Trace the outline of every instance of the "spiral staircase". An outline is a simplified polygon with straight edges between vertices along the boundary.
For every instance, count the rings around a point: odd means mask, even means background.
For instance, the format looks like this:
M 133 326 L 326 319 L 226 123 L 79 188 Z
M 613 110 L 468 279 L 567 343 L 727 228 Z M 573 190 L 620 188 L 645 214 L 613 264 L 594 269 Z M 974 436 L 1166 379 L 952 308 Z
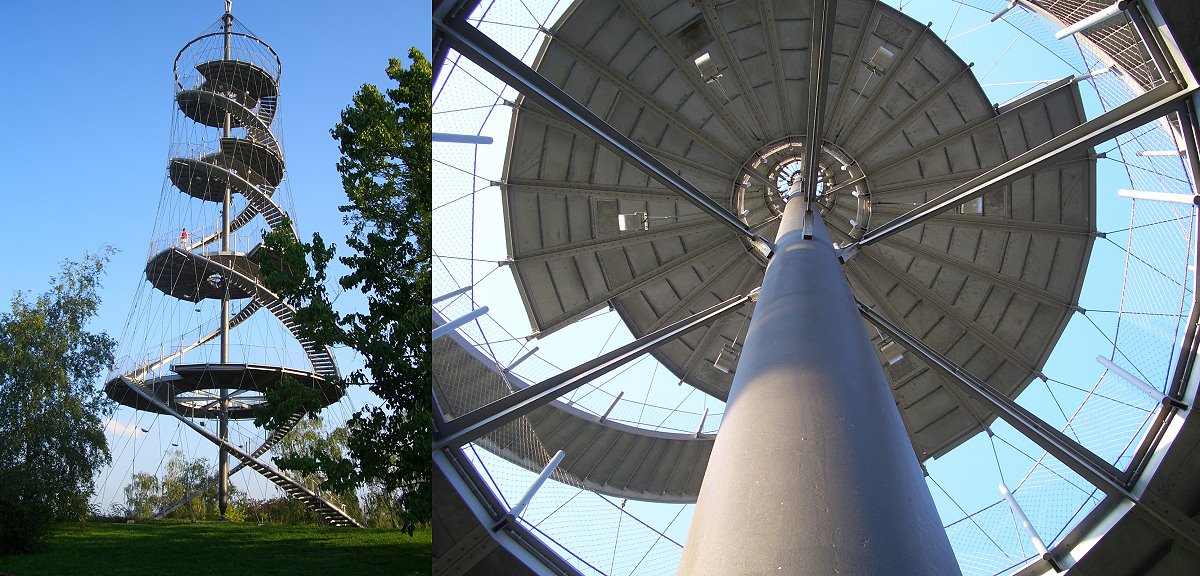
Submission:
M 104 389 L 109 397 L 127 407 L 176 418 L 222 450 L 221 475 L 225 479 L 245 466 L 258 472 L 290 496 L 300 500 L 332 526 L 362 526 L 330 500 L 261 459 L 301 420 L 302 411 L 293 412 L 251 452 L 229 441 L 228 420 L 253 419 L 255 408 L 265 403 L 265 393 L 277 389 L 286 377 L 318 392 L 318 409 L 336 402 L 345 394 L 331 350 L 299 334 L 294 308 L 265 286 L 260 268 L 261 242 L 243 252 L 231 248 L 231 235 L 262 216 L 270 231 L 297 237 L 285 212 L 273 197 L 284 177 L 284 158 L 271 128 L 278 105 L 278 75 L 255 63 L 237 59 L 230 51 L 231 41 L 251 43 L 268 51 L 278 65 L 278 58 L 268 45 L 248 34 L 232 31 L 232 15 L 226 10 L 223 30 L 198 37 L 181 50 L 175 61 L 176 103 L 184 116 L 197 125 L 189 134 L 221 130 L 214 150 L 210 142 L 194 142 L 180 150 L 202 150 L 191 156 L 176 156 L 169 160 L 168 178 L 176 190 L 204 202 L 222 205 L 221 218 L 208 232 L 190 234 L 184 228 L 177 240 L 158 247 L 145 266 L 145 277 L 155 289 L 185 305 L 197 306 L 204 300 L 220 301 L 222 312 L 217 324 L 197 339 L 169 353 L 161 353 L 109 378 Z M 313 369 L 229 361 L 228 334 L 261 310 L 269 311 L 299 344 Z M 185 53 L 204 42 L 224 41 L 224 57 L 190 64 L 198 76 L 186 70 Z M 215 340 L 221 344 L 220 363 L 182 364 L 183 355 Z M 221 433 L 214 433 L 194 420 L 219 420 Z M 158 512 L 163 516 L 198 494 L 193 494 Z M 228 470 L 224 455 L 230 454 L 241 463 Z M 236 194 L 246 201 L 237 211 L 232 200 Z M 241 308 L 230 315 L 231 304 Z M 212 55 L 200 50 L 201 58 Z

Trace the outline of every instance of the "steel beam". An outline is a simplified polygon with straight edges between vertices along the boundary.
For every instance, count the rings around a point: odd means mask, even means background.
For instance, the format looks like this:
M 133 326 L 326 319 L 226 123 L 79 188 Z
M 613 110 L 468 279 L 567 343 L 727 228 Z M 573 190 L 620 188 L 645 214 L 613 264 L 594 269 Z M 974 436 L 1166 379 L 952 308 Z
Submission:
M 824 120 L 830 60 L 833 49 L 833 31 L 835 26 L 836 8 L 836 0 L 815 0 L 812 4 L 813 13 L 810 37 L 809 64 L 808 75 L 806 79 L 808 108 L 808 114 L 805 120 L 805 145 L 803 151 L 803 184 L 802 195 L 810 206 L 816 201 L 817 183 L 819 169 L 818 165 L 824 141 Z
M 840 574 L 844 576 L 877 576 L 897 574 L 959 574 L 959 569 L 893 397 L 820 216 L 797 197 L 786 206 L 773 259 L 768 267 L 703 483 L 678 570 L 683 576 L 742 574 Z
M 1194 92 L 1196 87 L 1180 89 L 1170 84 L 1164 84 L 1092 120 L 1086 122 L 1033 148 L 864 235 L 855 245 L 862 247 L 872 244 L 950 210 L 993 189 L 1035 172 L 1058 157 L 1106 141 L 1179 109 L 1184 105 L 1185 98 Z
M 494 76 L 520 92 L 528 99 L 535 101 L 564 121 L 587 134 L 621 158 L 637 167 L 670 190 L 687 198 L 699 208 L 727 226 L 738 235 L 752 241 L 766 244 L 749 227 L 721 205 L 707 196 L 637 144 L 503 48 L 465 20 L 455 19 L 448 22 L 435 21 L 433 26 L 444 33 L 447 43 L 457 51 Z
M 1179 538 L 1194 551 L 1200 551 L 1200 525 L 1166 501 L 1148 490 L 1139 496 L 1131 492 L 1120 470 L 994 388 L 951 361 L 868 306 L 858 302 L 858 309 L 863 317 L 894 339 L 932 368 L 945 376 L 944 381 L 986 406 L 996 415 L 1092 485 L 1109 495 L 1123 498 L 1135 504 L 1134 509 L 1152 519 L 1160 529 Z
M 714 321 L 757 299 L 757 290 L 748 294 L 732 298 L 669 326 L 648 334 L 612 351 L 531 386 L 519 390 L 503 398 L 449 421 L 438 430 L 434 442 L 434 449 L 461 446 L 491 432 L 541 406 L 633 360 L 657 346 L 700 326 Z

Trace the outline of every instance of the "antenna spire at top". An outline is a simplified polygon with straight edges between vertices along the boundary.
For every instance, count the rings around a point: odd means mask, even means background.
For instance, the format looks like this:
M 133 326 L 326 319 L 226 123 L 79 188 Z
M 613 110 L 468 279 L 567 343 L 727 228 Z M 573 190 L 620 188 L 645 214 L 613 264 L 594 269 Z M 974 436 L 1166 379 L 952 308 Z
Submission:
M 226 14 L 231 14 L 232 6 L 232 0 L 225 0 L 225 10 Z

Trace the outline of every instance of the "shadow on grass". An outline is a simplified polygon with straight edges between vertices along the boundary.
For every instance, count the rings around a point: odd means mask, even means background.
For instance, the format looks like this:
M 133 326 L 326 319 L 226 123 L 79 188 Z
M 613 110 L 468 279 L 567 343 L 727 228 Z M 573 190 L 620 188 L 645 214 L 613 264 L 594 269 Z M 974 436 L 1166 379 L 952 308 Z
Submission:
M 293 575 L 298 573 L 321 574 L 429 574 L 431 567 L 431 532 L 425 529 L 410 537 L 397 530 L 263 525 L 248 523 L 186 523 L 165 522 L 129 524 L 88 523 L 61 525 L 56 531 L 45 551 L 39 554 L 19 556 L 0 556 L 0 572 L 17 576 L 108 574 L 115 575 L 164 575 L 236 574 Z

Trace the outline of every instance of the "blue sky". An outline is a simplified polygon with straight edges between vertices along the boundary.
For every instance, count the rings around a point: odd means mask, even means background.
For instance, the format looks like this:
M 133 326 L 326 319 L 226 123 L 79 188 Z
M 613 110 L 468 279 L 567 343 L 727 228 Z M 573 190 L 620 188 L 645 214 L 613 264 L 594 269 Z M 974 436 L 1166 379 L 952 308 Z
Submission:
M 143 268 L 165 179 L 174 109 L 172 63 L 182 46 L 221 19 L 225 2 L 210 0 L 202 2 L 127 2 L 15 3 L 6 6 L 6 32 L 0 38 L 0 50 L 7 55 L 0 105 L 4 128 L 0 148 L 5 174 L 0 239 L 8 248 L 0 253 L 0 294 L 7 299 L 16 289 L 39 294 L 65 258 L 76 259 L 107 244 L 119 249 L 106 271 L 100 314 L 91 328 L 119 338 L 137 287 L 144 282 Z M 430 55 L 431 31 L 423 26 L 428 5 L 386 1 L 336 3 L 308 1 L 282 2 L 235 0 L 232 13 L 248 29 L 275 49 L 282 61 L 281 98 L 277 127 L 286 155 L 288 180 L 296 209 L 294 218 L 303 237 L 319 231 L 328 241 L 344 244 L 344 228 L 337 207 L 345 200 L 337 170 L 338 150 L 328 132 L 362 83 L 389 84 L 385 71 L 389 57 L 405 58 L 412 45 Z M 156 449 L 139 451 L 138 468 L 155 467 L 161 456 Z M 195 434 L 186 441 L 195 447 Z

